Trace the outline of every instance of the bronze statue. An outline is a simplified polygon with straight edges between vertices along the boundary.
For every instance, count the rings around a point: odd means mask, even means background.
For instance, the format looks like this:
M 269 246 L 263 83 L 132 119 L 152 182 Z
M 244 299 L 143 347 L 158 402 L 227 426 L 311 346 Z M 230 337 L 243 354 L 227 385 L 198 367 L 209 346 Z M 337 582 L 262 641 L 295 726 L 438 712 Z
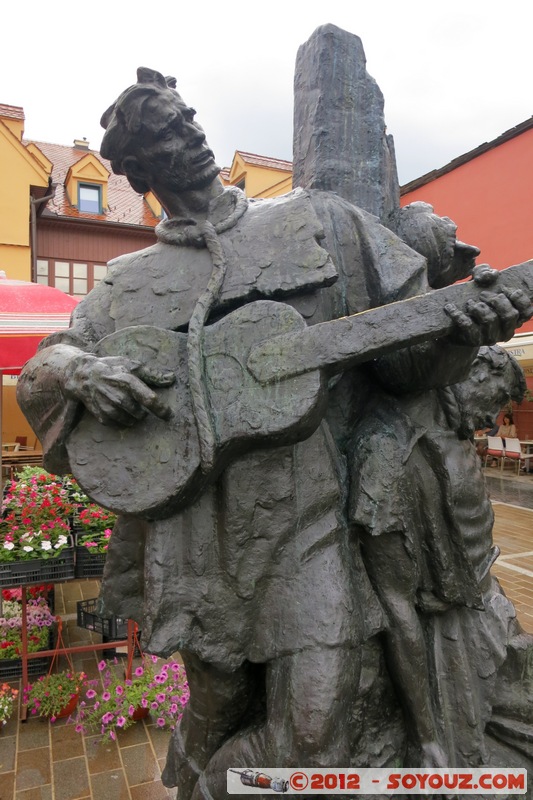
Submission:
M 376 392 L 400 359 L 407 384 L 413 371 L 422 390 L 457 382 L 466 376 L 480 344 L 508 339 L 530 312 L 531 266 L 521 267 L 500 291 L 495 272 L 480 269 L 471 283 L 407 301 L 428 291 L 426 259 L 370 215 L 330 192 L 299 189 L 282 198 L 252 203 L 236 187 L 225 188 L 194 112 L 160 73 L 141 67 L 137 79 L 104 114 L 102 153 L 139 193 L 152 189 L 169 215 L 157 228 L 158 244 L 111 261 L 108 277 L 76 307 L 69 332 L 49 336 L 20 379 L 18 397 L 43 444 L 47 469 L 75 473 L 89 495 L 121 513 L 111 541 L 101 595 L 111 611 L 138 619 L 145 649 L 163 656 L 180 651 L 187 670 L 192 697 L 171 743 L 163 780 L 179 789 L 179 798 L 224 798 L 228 767 L 360 765 L 363 751 L 370 766 L 390 764 L 405 751 L 406 735 L 398 713 L 382 724 L 371 755 L 362 717 L 377 724 L 382 712 L 373 694 L 361 691 L 361 664 L 368 650 L 375 659 L 386 620 L 362 562 L 347 500 L 353 480 L 355 430 Z M 386 675 L 381 674 L 375 691 L 393 697 Z M 436 323 L 420 313 L 426 301 L 434 304 Z M 424 747 L 427 765 L 442 763 L 431 747 Z M 339 319 L 370 309 L 361 322 Z M 307 355 L 312 354 L 312 371 L 302 363 Z

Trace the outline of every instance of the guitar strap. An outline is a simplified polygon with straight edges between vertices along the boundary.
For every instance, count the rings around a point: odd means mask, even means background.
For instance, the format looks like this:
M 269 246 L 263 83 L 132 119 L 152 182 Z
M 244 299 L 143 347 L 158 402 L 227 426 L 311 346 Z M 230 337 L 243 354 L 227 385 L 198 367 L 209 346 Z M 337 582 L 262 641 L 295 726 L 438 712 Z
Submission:
M 185 228 L 183 220 L 166 220 L 158 226 L 158 236 L 160 240 L 177 245 L 192 245 L 198 247 L 206 247 L 211 257 L 213 268 L 206 288 L 197 300 L 189 322 L 187 346 L 190 393 L 199 437 L 201 468 L 205 474 L 214 467 L 216 439 L 209 411 L 203 364 L 203 349 L 204 327 L 209 314 L 219 297 L 227 269 L 227 264 L 219 238 L 219 234 L 233 227 L 244 214 L 248 206 L 248 201 L 243 192 L 235 187 L 230 188 L 234 206 L 232 212 L 222 220 L 214 224 L 208 220 L 197 222 L 188 219 Z M 180 231 L 175 230 L 181 227 Z
M 218 298 L 227 269 L 227 263 L 213 223 L 205 221 L 198 225 L 212 260 L 213 268 L 207 287 L 197 300 L 189 323 L 187 345 L 189 380 L 189 385 L 199 438 L 201 468 L 205 474 L 214 467 L 216 438 L 209 412 L 203 365 L 203 349 L 204 325 L 214 304 Z

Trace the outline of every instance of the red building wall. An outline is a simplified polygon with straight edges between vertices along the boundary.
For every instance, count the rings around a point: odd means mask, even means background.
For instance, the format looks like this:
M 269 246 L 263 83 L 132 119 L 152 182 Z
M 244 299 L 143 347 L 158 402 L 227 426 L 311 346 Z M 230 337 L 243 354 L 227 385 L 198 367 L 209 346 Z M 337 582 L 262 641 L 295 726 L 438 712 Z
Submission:
M 458 226 L 458 238 L 479 247 L 482 252 L 476 263 L 489 263 L 493 268 L 501 269 L 533 258 L 533 126 L 529 129 L 496 145 L 419 187 L 401 194 L 401 206 L 420 200 L 430 203 L 437 214 L 450 216 Z M 521 328 L 520 332 L 533 331 L 533 323 L 529 322 Z
M 476 263 L 489 263 L 493 268 L 501 269 L 533 258 L 533 121 L 527 121 L 519 126 L 517 136 L 511 131 L 488 145 L 485 152 L 466 154 L 464 161 L 442 175 L 438 169 L 436 176 L 422 185 L 402 193 L 401 206 L 420 200 L 433 204 L 436 214 L 450 216 L 458 226 L 457 234 L 460 239 L 479 247 L 481 251 Z M 514 406 L 514 417 L 519 437 L 533 438 L 533 403 L 525 402 L 520 407 Z M 533 390 L 533 376 L 530 368 L 525 369 L 528 388 Z M 519 328 L 520 334 L 533 330 L 533 320 Z

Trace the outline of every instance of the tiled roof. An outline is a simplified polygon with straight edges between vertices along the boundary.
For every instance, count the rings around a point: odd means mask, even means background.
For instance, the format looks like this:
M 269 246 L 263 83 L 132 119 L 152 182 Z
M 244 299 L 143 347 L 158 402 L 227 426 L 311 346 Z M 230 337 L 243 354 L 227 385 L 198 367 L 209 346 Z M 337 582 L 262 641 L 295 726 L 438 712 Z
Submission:
M 293 162 L 260 155 L 250 153 L 239 150 L 235 152 L 247 163 L 290 172 L 292 172 Z
M 110 162 L 100 156 L 98 152 L 86 148 L 32 141 L 53 164 L 52 180 L 56 187 L 54 199 L 48 201 L 42 217 L 72 218 L 122 224 L 155 227 L 160 220 L 154 216 L 143 196 L 136 193 L 129 184 L 125 176 L 116 175 L 112 172 Z M 64 186 L 68 170 L 88 153 L 96 157 L 110 174 L 108 181 L 108 209 L 105 214 L 91 214 L 79 211 L 69 203 Z M 28 140 L 23 144 L 30 144 Z
M 4 117 L 12 119 L 15 119 L 24 121 L 25 119 L 24 111 L 22 107 L 14 106 L 9 105 L 0 103 L 0 117 Z

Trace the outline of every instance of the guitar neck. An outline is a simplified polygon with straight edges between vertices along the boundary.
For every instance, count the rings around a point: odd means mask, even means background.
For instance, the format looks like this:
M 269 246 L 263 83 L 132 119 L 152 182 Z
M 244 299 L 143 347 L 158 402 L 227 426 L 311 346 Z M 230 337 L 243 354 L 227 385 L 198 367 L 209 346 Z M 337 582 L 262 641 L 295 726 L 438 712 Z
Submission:
M 452 330 L 453 322 L 443 309 L 449 302 L 461 308 L 469 300 L 478 300 L 481 292 L 486 290 L 472 281 L 468 281 L 346 317 L 318 324 L 297 332 L 280 335 L 252 348 L 248 361 L 248 369 L 260 383 L 266 384 L 318 369 L 326 369 L 330 374 L 338 372 L 404 347 L 442 337 Z M 533 300 L 533 260 L 500 271 L 496 284 L 488 288 L 496 292 L 501 286 L 511 290 L 521 289 Z

